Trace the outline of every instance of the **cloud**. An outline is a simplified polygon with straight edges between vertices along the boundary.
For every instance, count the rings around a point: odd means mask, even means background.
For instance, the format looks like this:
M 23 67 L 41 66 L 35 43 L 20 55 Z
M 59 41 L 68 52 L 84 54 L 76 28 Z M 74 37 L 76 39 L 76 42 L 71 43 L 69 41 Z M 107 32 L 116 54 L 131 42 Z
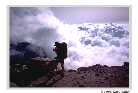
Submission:
M 99 64 L 111 66 L 118 66 L 123 64 L 123 62 L 127 61 L 127 63 L 129 59 L 129 55 L 128 46 L 129 45 L 128 38 L 128 29 L 126 29 L 126 25 L 128 24 L 121 24 L 117 23 L 113 24 L 100 24 L 84 23 L 84 24 L 77 25 L 79 24 L 71 25 L 65 25 L 63 30 L 60 29 L 61 32 L 65 32 L 60 34 L 65 38 L 65 40 L 68 44 L 69 47 L 68 48 L 69 53 L 68 54 L 69 57 L 67 58 L 65 62 L 66 62 L 65 67 L 68 69 L 76 69 L 79 67 L 91 66 L 92 65 Z M 117 29 L 121 27 L 122 27 L 121 34 L 121 38 L 120 36 L 120 30 Z M 88 29 L 81 29 L 80 31 L 80 27 L 81 27 L 90 28 Z M 108 29 L 110 33 L 107 33 L 107 29 Z M 116 35 L 113 34 L 116 33 Z M 109 29 L 110 27 L 110 31 Z M 119 35 L 117 35 L 118 33 Z M 94 34 L 96 35 L 93 35 Z
M 50 57 L 54 57 L 55 55 L 52 50 L 52 47 L 55 41 L 59 41 L 59 39 L 61 39 L 58 33 L 57 34 L 57 29 L 62 23 L 57 18 L 53 16 L 53 14 L 50 10 L 49 8 L 45 8 L 27 7 L 11 7 L 10 10 L 10 35 L 11 41 L 15 43 L 25 41 L 30 42 L 37 45 L 42 47 L 45 48 L 46 51 L 48 56 Z
M 65 68 L 68 69 L 78 69 L 76 68 L 81 67 L 90 66 L 96 64 L 101 64 L 110 66 L 115 65 L 122 65 L 122 62 L 127 61 L 128 61 L 128 49 L 129 44 L 128 35 L 129 35 L 128 28 L 128 24 L 122 24 L 118 23 L 114 24 L 103 23 L 99 24 L 92 23 L 74 24 L 65 24 L 57 18 L 53 15 L 55 15 L 51 10 L 50 8 L 24 7 L 11 7 L 10 10 L 10 38 L 12 43 L 16 43 L 20 42 L 25 41 L 32 43 L 41 47 L 44 48 L 48 56 L 48 57 L 52 58 L 56 56 L 54 52 L 53 51 L 53 45 L 55 41 L 64 42 L 68 43 L 68 57 L 65 61 Z

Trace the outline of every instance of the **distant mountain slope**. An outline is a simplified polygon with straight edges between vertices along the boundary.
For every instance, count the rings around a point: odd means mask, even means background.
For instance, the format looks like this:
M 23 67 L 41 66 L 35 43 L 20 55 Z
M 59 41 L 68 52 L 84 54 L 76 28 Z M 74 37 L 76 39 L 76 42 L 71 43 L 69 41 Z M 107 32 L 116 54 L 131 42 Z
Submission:
M 28 60 L 31 58 L 40 56 L 38 57 L 47 57 L 46 53 L 43 48 L 40 47 L 32 44 L 28 42 L 20 42 L 16 44 L 15 44 L 11 42 L 10 45 L 10 63 L 17 61 L 16 62 L 18 61 L 19 63 L 24 62 L 30 61 Z

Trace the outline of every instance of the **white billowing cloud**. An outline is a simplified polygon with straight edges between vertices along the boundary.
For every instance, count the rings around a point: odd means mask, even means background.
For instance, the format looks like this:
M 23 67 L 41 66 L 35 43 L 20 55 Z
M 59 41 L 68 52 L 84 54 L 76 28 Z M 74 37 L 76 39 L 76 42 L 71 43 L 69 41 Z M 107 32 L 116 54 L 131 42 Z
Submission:
M 114 24 L 115 28 L 113 27 L 109 23 L 108 25 L 111 28 L 109 32 L 108 33 L 105 31 L 107 27 L 107 25 L 104 24 L 97 24 L 98 26 L 97 25 L 96 29 L 94 25 L 88 26 L 90 25 L 86 24 L 81 25 L 83 27 L 90 28 L 85 31 L 77 29 L 80 25 L 74 24 L 75 25 L 67 25 L 67 24 L 63 26 L 65 27 L 61 27 L 61 29 L 59 29 L 59 33 L 63 36 L 65 40 L 68 44 L 68 57 L 65 62 L 65 67 L 68 69 L 76 69 L 79 67 L 90 66 L 95 64 L 99 64 L 111 66 L 116 65 L 121 65 L 124 63 L 122 62 L 128 61 L 128 44 L 129 46 L 128 37 L 128 29 L 124 28 L 122 30 L 123 32 L 123 37 L 120 37 L 120 33 L 122 33 L 118 28 L 123 27 L 124 27 L 128 24 Z M 96 32 L 96 35 L 95 36 L 91 34 L 95 34 Z M 81 41 L 82 38 L 84 38 L 85 39 Z M 112 30 L 112 34 L 111 32 Z M 96 30 L 97 29 L 99 30 Z
M 81 67 L 90 66 L 96 64 L 109 65 L 107 66 L 118 65 L 122 65 L 122 62 L 127 61 L 128 61 L 128 48 L 129 43 L 128 36 L 128 25 L 126 24 L 96 24 L 89 23 L 79 24 L 65 24 L 55 17 L 53 13 L 47 8 L 22 8 L 16 7 L 18 8 L 11 8 L 10 17 L 11 15 L 10 30 L 11 41 L 16 42 L 27 41 L 40 46 L 44 48 L 49 57 L 54 58 L 52 57 L 56 56 L 52 49 L 55 41 L 66 42 L 68 45 L 68 56 L 66 60 L 65 58 L 65 68 L 68 69 L 78 69 L 76 68 Z
M 36 8 L 32 7 L 28 8 L 18 7 L 12 7 L 10 10 L 10 35 L 11 41 L 16 43 L 17 42 L 27 41 L 42 47 L 45 48 L 46 51 L 48 56 L 50 57 L 54 57 L 55 55 L 55 54 L 52 49 L 55 41 L 60 41 L 61 38 L 58 37 L 60 37 L 58 33 L 57 32 L 58 27 L 63 23 L 59 21 L 48 8 Z

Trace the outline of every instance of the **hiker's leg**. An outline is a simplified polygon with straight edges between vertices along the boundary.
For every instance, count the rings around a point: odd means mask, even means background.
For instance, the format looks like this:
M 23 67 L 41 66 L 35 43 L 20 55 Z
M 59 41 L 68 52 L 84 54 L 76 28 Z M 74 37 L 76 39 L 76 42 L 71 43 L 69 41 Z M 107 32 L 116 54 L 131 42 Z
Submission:
M 61 63 L 60 61 L 62 69 L 61 74 L 61 76 L 65 77 L 64 76 L 64 60 L 61 60 Z
M 61 65 L 63 72 L 64 70 L 64 60 L 61 60 Z
M 53 60 L 53 66 L 56 72 L 58 69 L 57 70 L 58 61 L 60 60 L 55 59 L 57 60 Z

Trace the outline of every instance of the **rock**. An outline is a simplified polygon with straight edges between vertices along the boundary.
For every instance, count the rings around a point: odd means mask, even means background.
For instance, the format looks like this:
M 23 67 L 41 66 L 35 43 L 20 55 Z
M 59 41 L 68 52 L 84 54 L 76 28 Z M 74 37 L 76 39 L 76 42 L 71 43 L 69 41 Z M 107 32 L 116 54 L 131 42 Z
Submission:
M 74 72 L 72 72 L 72 75 L 70 71 L 69 74 L 70 72 L 69 76 L 66 76 L 62 79 L 56 82 L 53 86 L 56 87 L 128 87 L 129 85 L 129 74 L 128 72 L 124 70 L 124 65 L 122 66 L 115 66 L 109 67 L 105 65 L 104 66 L 99 64 L 96 65 L 95 65 L 88 67 L 82 67 L 78 68 L 76 73 Z M 127 68 L 130 65 L 126 65 Z M 68 73 L 67 71 L 66 73 Z
M 67 71 L 69 72 L 76 72 L 76 70 L 71 70 L 73 69 L 69 70 Z
M 76 70 L 78 71 L 87 71 L 88 69 L 88 67 L 81 67 Z

